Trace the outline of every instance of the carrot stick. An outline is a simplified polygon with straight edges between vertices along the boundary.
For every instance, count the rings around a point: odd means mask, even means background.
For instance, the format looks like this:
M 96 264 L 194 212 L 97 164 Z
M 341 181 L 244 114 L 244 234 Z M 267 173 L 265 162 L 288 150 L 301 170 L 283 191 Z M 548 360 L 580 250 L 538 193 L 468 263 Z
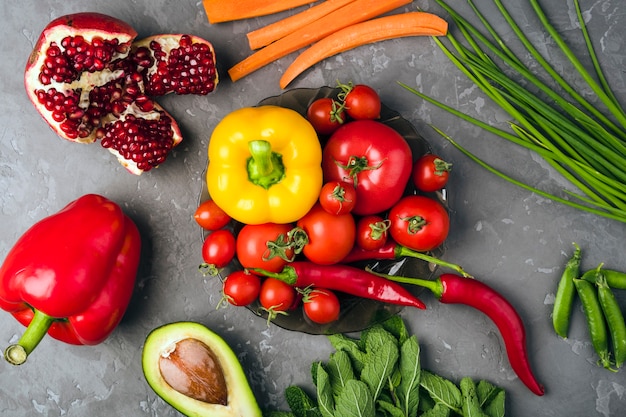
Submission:
M 300 28 L 305 25 L 314 21 L 355 0 L 327 0 L 300 12 L 294 15 L 284 18 L 273 23 L 250 32 L 247 35 L 250 47 L 253 51 L 271 43 Z
M 356 0 L 339 9 L 338 9 L 276 41 L 259 50 L 234 66 L 228 71 L 232 82 L 236 81 L 270 63 L 310 44 L 343 28 L 375 17 L 411 2 L 411 0 Z
M 408 13 L 386 16 L 355 24 L 333 33 L 314 44 L 297 57 L 286 70 L 280 80 L 280 87 L 284 88 L 302 72 L 324 59 L 334 55 L 369 43 L 401 37 L 414 36 L 443 36 L 447 34 L 448 25 L 446 21 L 434 14 L 423 12 L 410 12 Z
M 203 5 L 210 24 L 237 20 L 262 16 L 280 12 L 308 4 L 314 3 L 317 0 L 203 0 Z

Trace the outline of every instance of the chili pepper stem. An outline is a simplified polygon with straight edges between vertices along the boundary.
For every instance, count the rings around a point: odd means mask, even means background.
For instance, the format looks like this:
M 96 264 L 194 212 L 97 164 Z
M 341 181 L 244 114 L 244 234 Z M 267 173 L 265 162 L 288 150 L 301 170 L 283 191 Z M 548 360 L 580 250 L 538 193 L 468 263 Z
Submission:
M 404 257 L 412 257 L 418 259 L 443 267 L 448 268 L 455 271 L 464 277 L 469 278 L 473 277 L 465 271 L 460 265 L 448 262 L 422 252 L 415 251 L 406 247 L 401 245 L 397 245 L 395 249 L 395 255 L 397 258 Z
M 427 289 L 431 291 L 438 300 L 442 296 L 444 289 L 440 280 L 438 279 L 433 281 L 419 278 L 408 277 L 402 276 L 395 276 L 387 274 L 380 273 L 372 270 L 370 268 L 366 268 L 368 272 L 385 278 L 392 281 L 405 284 L 409 284 L 419 286 Z
M 259 268 L 249 268 L 248 270 L 259 274 L 263 276 L 277 279 L 282 281 L 288 284 L 293 286 L 296 282 L 298 277 L 296 272 L 294 268 L 288 265 L 286 265 L 281 272 L 272 272 Z
M 20 365 L 26 362 L 28 355 L 32 352 L 47 333 L 48 329 L 56 319 L 38 310 L 35 310 L 34 315 L 29 325 L 17 344 L 13 344 L 7 347 L 4 353 L 5 360 L 14 365 Z

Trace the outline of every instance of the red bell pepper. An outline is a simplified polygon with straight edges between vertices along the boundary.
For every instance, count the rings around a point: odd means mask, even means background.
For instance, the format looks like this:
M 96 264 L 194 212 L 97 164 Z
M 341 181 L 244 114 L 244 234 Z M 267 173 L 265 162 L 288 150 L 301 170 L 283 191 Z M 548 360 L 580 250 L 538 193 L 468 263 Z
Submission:
M 120 322 L 132 295 L 139 263 L 141 242 L 137 227 L 129 217 L 125 215 L 117 204 L 99 195 L 89 194 L 77 199 L 58 212 L 37 222 L 21 236 L 8 254 L 0 269 L 0 307 L 9 312 L 27 328 L 17 344 L 9 346 L 5 351 L 5 359 L 16 366 L 23 363 L 46 334 L 61 341 L 76 345 L 95 345 L 105 340 Z

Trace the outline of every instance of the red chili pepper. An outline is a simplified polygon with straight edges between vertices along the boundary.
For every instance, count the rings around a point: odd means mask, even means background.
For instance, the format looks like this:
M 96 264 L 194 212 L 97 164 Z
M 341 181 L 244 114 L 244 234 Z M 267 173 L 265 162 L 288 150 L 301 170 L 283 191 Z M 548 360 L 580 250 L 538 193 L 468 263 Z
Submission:
M 522 382 L 535 394 L 540 396 L 544 394 L 544 387 L 538 383 L 531 370 L 526 347 L 526 335 L 523 321 L 513 306 L 499 293 L 485 284 L 477 280 L 452 274 L 442 274 L 436 281 L 430 281 L 421 279 L 387 276 L 394 281 L 418 285 L 430 289 L 441 303 L 452 304 L 462 304 L 470 306 L 484 313 L 495 323 L 500 332 L 505 345 L 510 364 Z
M 426 308 L 423 302 L 413 295 L 401 285 L 382 277 L 355 267 L 337 264 L 329 265 L 319 265 L 311 262 L 301 261 L 295 261 L 285 266 L 281 272 L 274 273 L 260 269 L 250 269 L 255 272 L 265 276 L 279 279 L 295 287 L 302 288 L 311 287 L 320 287 L 343 292 L 357 297 L 366 298 L 388 303 L 416 307 L 422 309 Z
M 385 245 L 378 249 L 372 250 L 365 250 L 355 245 L 351 251 L 341 262 L 342 264 L 373 260 L 396 260 L 405 257 L 410 257 L 422 260 L 433 264 L 451 269 L 467 278 L 471 276 L 465 272 L 461 266 L 447 262 L 423 252 L 415 251 L 397 243 L 389 238 Z
M 17 344 L 9 346 L 5 352 L 5 359 L 16 365 L 25 362 L 28 356 L 47 333 L 54 338 L 70 344 L 94 345 L 104 341 L 119 323 L 127 307 L 133 292 L 140 255 L 140 236 L 136 226 L 117 204 L 99 195 L 89 194 L 74 201 L 58 212 L 37 222 L 24 233 L 9 252 L 0 270 L 0 307 L 9 312 L 27 328 Z

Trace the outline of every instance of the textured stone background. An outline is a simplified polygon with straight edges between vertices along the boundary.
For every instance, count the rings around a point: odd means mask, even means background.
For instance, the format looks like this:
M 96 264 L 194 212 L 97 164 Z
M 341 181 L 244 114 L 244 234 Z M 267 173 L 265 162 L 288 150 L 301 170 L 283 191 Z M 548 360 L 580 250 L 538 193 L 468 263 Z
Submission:
M 17 238 L 33 223 L 83 194 L 97 192 L 117 201 L 141 228 L 145 249 L 134 297 L 122 324 L 106 342 L 94 347 L 71 347 L 48 338 L 43 341 L 26 364 L 18 368 L 0 362 L 0 413 L 4 416 L 174 416 L 179 414 L 157 397 L 144 380 L 140 361 L 142 344 L 148 332 L 161 324 L 183 320 L 199 321 L 223 336 L 242 361 L 259 402 L 272 408 L 285 407 L 283 389 L 294 383 L 310 388 L 309 366 L 313 361 L 327 358 L 331 348 L 324 337 L 296 333 L 272 326 L 244 309 L 215 309 L 220 298 L 218 281 L 199 275 L 201 233 L 192 218 L 201 191 L 207 144 L 213 127 L 228 112 L 280 93 L 278 78 L 292 57 L 285 58 L 234 84 L 229 81 L 225 70 L 249 54 L 244 33 L 277 18 L 270 17 L 209 26 L 200 1 L 132 0 L 89 1 L 28 0 L 2 3 L 0 92 L 0 257 L 4 257 Z M 551 416 L 610 416 L 626 409 L 624 370 L 615 374 L 599 368 L 578 306 L 574 315 L 570 338 L 564 342 L 552 333 L 550 315 L 557 281 L 575 240 L 584 250 L 583 268 L 591 268 L 600 263 L 626 271 L 626 226 L 565 207 L 509 184 L 488 173 L 443 141 L 428 125 L 436 125 L 490 163 L 553 192 L 569 186 L 540 159 L 426 104 L 394 83 L 401 80 L 469 114 L 504 127 L 508 119 L 452 65 L 429 38 L 411 38 L 365 46 L 324 61 L 298 79 L 291 88 L 334 85 L 336 79 L 370 84 L 378 90 L 384 102 L 412 122 L 439 153 L 456 165 L 450 188 L 453 224 L 445 256 L 502 292 L 519 310 L 527 326 L 530 357 L 539 379 L 545 384 L 548 393 L 540 399 L 529 392 L 511 371 L 496 328 L 483 315 L 461 306 L 439 306 L 432 297 L 424 297 L 430 309 L 422 312 L 405 310 L 401 313 L 421 343 L 424 367 L 457 381 L 464 376 L 487 379 L 507 389 L 507 415 L 518 417 Z M 222 80 L 216 92 L 208 97 L 166 97 L 160 103 L 178 119 L 186 139 L 160 169 L 138 177 L 130 175 L 102 148 L 61 141 L 47 126 L 28 101 L 21 78 L 26 59 L 45 23 L 61 15 L 86 10 L 108 13 L 130 22 L 142 36 L 163 32 L 189 32 L 211 40 L 217 52 Z M 610 83 L 622 101 L 626 100 L 624 32 L 626 5 L 622 0 L 580 1 Z M 528 3 L 507 1 L 523 29 L 561 70 L 564 61 L 539 27 Z M 583 51 L 571 1 L 543 1 L 552 19 L 567 39 Z M 3 346 L 15 341 L 24 330 L 9 314 L 0 314 L 0 338 Z M 434 0 L 416 0 L 411 7 L 441 13 Z M 490 0 L 476 1 L 488 16 L 496 12 Z M 575 78 L 575 86 L 586 88 Z

